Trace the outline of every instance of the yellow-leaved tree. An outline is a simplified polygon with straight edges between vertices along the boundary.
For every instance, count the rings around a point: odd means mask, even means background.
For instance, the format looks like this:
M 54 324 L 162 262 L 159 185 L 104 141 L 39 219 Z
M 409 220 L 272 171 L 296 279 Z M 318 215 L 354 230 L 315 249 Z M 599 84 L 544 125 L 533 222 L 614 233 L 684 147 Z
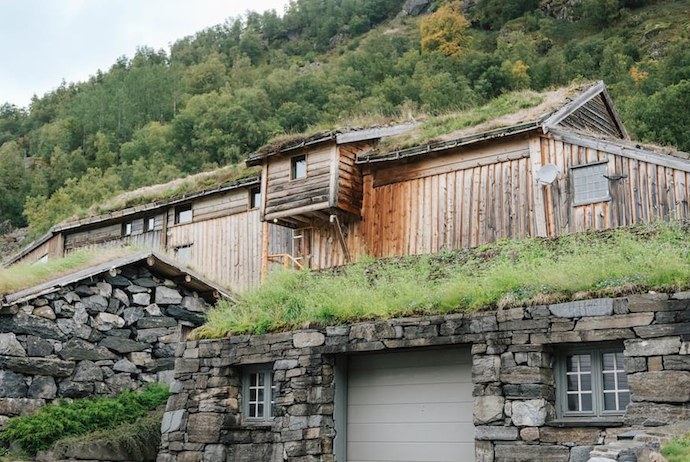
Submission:
M 462 13 L 462 6 L 460 0 L 455 0 L 441 5 L 437 11 L 425 18 L 420 22 L 421 44 L 421 48 L 423 52 L 440 52 L 447 56 L 459 56 L 468 49 L 472 42 L 472 38 L 467 32 L 469 23 Z

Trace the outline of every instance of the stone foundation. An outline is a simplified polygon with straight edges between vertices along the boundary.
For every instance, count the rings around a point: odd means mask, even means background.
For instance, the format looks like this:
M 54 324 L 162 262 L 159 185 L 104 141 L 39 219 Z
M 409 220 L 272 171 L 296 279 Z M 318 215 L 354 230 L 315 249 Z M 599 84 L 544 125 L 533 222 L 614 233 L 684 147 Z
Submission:
M 687 419 L 690 396 L 690 326 L 687 293 L 671 295 L 653 294 L 613 299 L 604 299 L 467 314 L 398 319 L 294 332 L 251 336 L 241 335 L 218 340 L 181 343 L 177 353 L 174 381 L 162 427 L 163 433 L 158 462 L 334 461 L 336 392 L 335 361 L 344 354 L 463 344 L 471 345 L 473 362 L 475 445 L 477 462 L 518 462 L 523 461 L 572 462 L 587 461 L 593 448 L 618 441 L 620 436 L 635 429 L 649 429 Z M 556 354 L 565 345 L 613 345 L 623 348 L 632 401 L 623 415 L 602 419 L 580 419 L 558 418 L 556 397 L 558 393 L 553 367 Z M 275 419 L 263 425 L 249 422 L 242 414 L 242 367 L 254 364 L 271 364 L 277 392 Z M 638 448 L 658 449 L 658 440 L 638 438 Z M 627 460 L 642 451 L 623 452 Z

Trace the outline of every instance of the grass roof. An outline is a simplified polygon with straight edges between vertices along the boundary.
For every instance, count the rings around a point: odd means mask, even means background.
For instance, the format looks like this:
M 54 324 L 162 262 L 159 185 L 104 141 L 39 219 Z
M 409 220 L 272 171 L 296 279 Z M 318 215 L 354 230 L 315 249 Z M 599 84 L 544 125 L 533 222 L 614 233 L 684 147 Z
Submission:
M 171 200 L 189 193 L 211 189 L 219 186 L 255 176 L 260 174 L 260 168 L 250 168 L 242 164 L 229 165 L 215 170 L 199 173 L 165 183 L 144 187 L 123 193 L 101 204 L 91 207 L 86 214 L 76 218 L 84 218 L 88 216 L 95 216 L 106 213 L 116 211 L 143 204 L 166 200 Z
M 87 268 L 136 253 L 137 249 L 129 247 L 120 247 L 116 248 L 104 248 L 83 250 L 71 253 L 63 258 L 51 260 L 44 263 L 24 263 L 11 266 L 7 268 L 0 268 L 0 298 L 8 294 L 29 288 Z
M 199 338 L 211 338 L 243 333 L 258 333 L 298 329 L 304 326 L 314 327 L 404 316 L 439 314 L 511 307 L 644 292 L 649 290 L 676 291 L 690 287 L 690 228 L 689 224 L 674 223 L 571 235 L 555 239 L 507 240 L 473 249 L 427 256 L 363 262 L 331 271 L 273 271 L 264 286 L 246 293 L 235 303 L 221 302 L 208 314 L 208 322 L 194 333 Z

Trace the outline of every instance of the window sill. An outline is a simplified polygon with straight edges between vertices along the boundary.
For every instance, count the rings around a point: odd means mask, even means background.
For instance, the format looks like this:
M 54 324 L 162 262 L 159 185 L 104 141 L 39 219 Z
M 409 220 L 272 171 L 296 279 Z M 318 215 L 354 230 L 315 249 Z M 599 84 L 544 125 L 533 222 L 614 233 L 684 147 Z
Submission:
M 618 417 L 568 417 L 554 420 L 546 423 L 545 425 L 551 427 L 565 428 L 578 427 L 620 427 L 624 425 L 623 418 L 622 416 Z
M 271 429 L 273 425 L 273 420 L 269 421 L 261 421 L 243 420 L 241 426 L 242 427 L 246 428 L 265 429 Z

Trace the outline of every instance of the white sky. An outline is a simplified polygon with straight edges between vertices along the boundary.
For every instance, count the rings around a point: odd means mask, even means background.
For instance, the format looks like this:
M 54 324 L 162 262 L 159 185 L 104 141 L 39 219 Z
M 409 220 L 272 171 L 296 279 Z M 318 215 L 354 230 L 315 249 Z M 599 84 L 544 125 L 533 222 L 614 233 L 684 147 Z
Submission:
M 120 55 L 132 58 L 138 46 L 148 46 L 157 50 L 163 48 L 167 50 L 176 40 L 195 33 L 207 27 L 223 23 L 227 18 L 242 15 L 248 10 L 260 12 L 274 8 L 281 16 L 289 0 L 254 0 L 250 2 L 233 0 L 0 0 L 0 104 L 7 102 L 26 107 L 34 94 L 39 96 L 59 86 L 63 79 L 68 82 L 85 81 L 99 69 L 107 71 Z

